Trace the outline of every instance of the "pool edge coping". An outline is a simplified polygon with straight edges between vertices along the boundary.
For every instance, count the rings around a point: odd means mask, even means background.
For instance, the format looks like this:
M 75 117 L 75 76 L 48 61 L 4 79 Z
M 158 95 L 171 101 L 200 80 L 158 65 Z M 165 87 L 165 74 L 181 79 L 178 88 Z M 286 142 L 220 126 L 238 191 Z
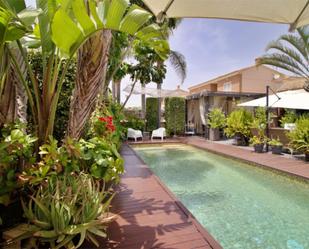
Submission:
M 135 145 L 126 143 L 125 145 L 126 145 L 130 148 L 134 155 L 135 156 L 144 164 L 158 183 L 163 189 L 171 198 L 174 202 L 179 208 L 188 218 L 207 242 L 208 242 L 212 249 L 223 249 L 223 248 L 215 238 L 208 232 L 206 228 L 201 225 L 201 224 L 196 218 L 185 206 L 168 187 L 161 180 L 151 169 L 148 165 L 138 154 L 131 145 Z M 173 142 L 170 144 L 179 143 L 184 143 L 179 141 L 177 142 Z M 153 145 L 154 143 L 148 143 Z M 155 143 L 157 144 L 161 144 L 163 143 Z M 165 143 L 163 144 L 168 144 L 169 143 Z

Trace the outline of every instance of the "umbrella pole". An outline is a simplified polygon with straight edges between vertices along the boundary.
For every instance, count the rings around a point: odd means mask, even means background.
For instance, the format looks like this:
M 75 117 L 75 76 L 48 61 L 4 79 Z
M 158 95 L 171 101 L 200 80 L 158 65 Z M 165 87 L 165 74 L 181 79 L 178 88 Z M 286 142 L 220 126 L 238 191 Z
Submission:
M 267 120 L 266 125 L 266 136 L 268 140 L 269 137 L 269 132 L 270 134 L 269 127 L 269 85 L 267 85 L 266 88 L 266 120 L 267 118 L 266 122 Z M 266 152 L 269 152 L 269 146 L 267 141 L 266 146 Z

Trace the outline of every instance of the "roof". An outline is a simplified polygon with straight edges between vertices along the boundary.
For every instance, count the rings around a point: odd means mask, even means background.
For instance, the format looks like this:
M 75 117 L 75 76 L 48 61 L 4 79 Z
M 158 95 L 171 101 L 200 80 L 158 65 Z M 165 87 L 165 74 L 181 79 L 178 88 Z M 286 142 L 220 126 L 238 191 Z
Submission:
M 307 78 L 293 76 L 289 76 L 279 81 L 283 83 L 284 84 L 275 91 L 279 92 L 290 90 L 293 90 L 302 89 L 305 83 L 306 79 Z
M 254 65 L 247 67 L 236 70 L 223 75 L 217 77 L 205 82 L 192 86 L 187 89 L 192 90 L 194 90 L 193 89 L 208 85 L 230 77 L 241 74 L 243 72 L 248 70 L 252 68 L 258 67 L 262 67 L 267 69 L 277 74 L 284 75 L 284 74 L 280 72 L 266 66 L 262 65 L 258 66 Z
M 216 96 L 233 97 L 260 97 L 265 96 L 265 93 L 258 93 L 240 92 L 232 92 L 216 91 L 216 92 L 204 90 L 202 92 L 189 95 L 186 97 L 188 100 L 193 99 L 197 99 L 201 97 L 208 96 Z

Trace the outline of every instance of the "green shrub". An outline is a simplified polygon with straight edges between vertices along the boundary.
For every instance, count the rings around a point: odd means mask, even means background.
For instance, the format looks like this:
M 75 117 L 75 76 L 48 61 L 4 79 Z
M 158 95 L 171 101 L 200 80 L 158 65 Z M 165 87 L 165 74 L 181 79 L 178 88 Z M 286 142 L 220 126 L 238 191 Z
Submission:
M 224 114 L 220 108 L 214 108 L 209 112 L 208 117 L 208 124 L 211 126 L 209 127 L 215 129 L 218 128 L 224 128 L 226 124 L 226 119 Z
M 158 98 L 152 98 L 148 97 L 146 100 L 146 127 L 147 131 L 152 131 L 155 129 L 157 129 L 158 123 Z
M 307 154 L 309 153 L 309 118 L 305 116 L 302 116 L 295 122 L 296 128 L 287 133 L 288 138 L 289 136 L 290 141 L 289 146 L 294 149 L 300 152 Z
M 180 97 L 171 97 L 169 98 L 165 98 L 165 117 L 167 133 L 170 134 L 183 134 L 185 125 L 185 99 Z
M 0 204 L 4 204 L 6 205 L 10 203 L 12 196 L 16 190 L 22 187 L 23 182 L 18 181 L 18 177 L 22 172 L 22 171 L 31 166 L 35 162 L 34 147 L 34 143 L 37 139 L 29 135 L 27 135 L 21 127 L 20 125 L 12 125 L 14 126 L 4 127 L 1 132 L 3 137 L 0 140 Z
M 261 137 L 265 135 L 265 131 L 267 123 L 266 110 L 266 108 L 264 107 L 257 107 L 255 111 L 255 115 L 253 119 L 253 121 L 251 125 L 252 128 L 257 129 L 259 136 Z
M 285 113 L 280 120 L 281 126 L 282 127 L 284 127 L 284 124 L 289 123 L 295 123 L 295 122 L 297 119 L 298 118 L 296 113 L 295 110 L 285 109 Z
M 132 128 L 136 130 L 139 130 L 144 131 L 145 127 L 145 121 L 141 119 L 133 114 L 127 114 L 126 117 L 126 123 L 124 124 L 126 128 Z
M 242 108 L 236 110 L 231 113 L 230 114 L 227 119 L 227 126 L 224 131 L 227 136 L 229 137 L 233 137 L 236 135 L 241 135 L 247 138 L 251 137 L 251 133 L 250 128 L 252 124 L 253 118 L 252 114 L 248 111 Z

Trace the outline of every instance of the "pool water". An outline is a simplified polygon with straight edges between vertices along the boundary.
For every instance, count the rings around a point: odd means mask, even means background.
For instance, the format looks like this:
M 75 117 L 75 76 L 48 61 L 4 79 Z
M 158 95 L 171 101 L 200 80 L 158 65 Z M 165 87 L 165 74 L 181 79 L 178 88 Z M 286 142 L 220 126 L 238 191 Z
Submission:
M 164 145 L 154 146 L 136 146 L 134 148 L 137 152 L 153 171 L 183 203 L 199 221 L 225 249 L 305 249 L 309 248 L 309 184 L 277 173 L 230 159 L 186 145 Z

